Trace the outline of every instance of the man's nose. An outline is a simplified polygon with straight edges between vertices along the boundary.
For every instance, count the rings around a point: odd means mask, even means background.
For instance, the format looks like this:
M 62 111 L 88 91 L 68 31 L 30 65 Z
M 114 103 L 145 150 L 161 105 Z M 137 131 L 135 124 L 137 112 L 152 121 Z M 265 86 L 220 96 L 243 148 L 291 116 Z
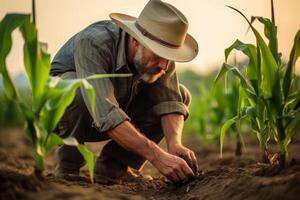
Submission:
M 169 61 L 165 59 L 161 59 L 158 64 L 158 65 L 162 70 L 167 71 L 168 69 L 168 67 Z

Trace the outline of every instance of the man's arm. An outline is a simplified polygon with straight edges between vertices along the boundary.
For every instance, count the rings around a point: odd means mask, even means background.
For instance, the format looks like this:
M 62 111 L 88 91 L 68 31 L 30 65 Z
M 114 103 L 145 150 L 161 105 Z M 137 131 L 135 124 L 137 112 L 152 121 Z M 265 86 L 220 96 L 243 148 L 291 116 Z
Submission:
M 166 152 L 153 142 L 140 133 L 134 127 L 129 121 L 124 121 L 116 127 L 106 133 L 111 137 L 111 138 L 123 147 L 128 150 L 136 153 L 146 159 L 155 167 L 165 176 L 169 179 L 175 182 L 185 179 L 195 175 L 188 165 L 184 160 L 176 156 L 170 154 Z
M 161 118 L 161 122 L 163 130 L 163 132 L 165 136 L 168 149 L 168 152 L 172 154 L 180 157 L 184 159 L 189 165 L 193 170 L 195 174 L 198 170 L 198 166 L 196 157 L 194 153 L 194 152 L 187 148 L 182 145 L 182 133 L 184 121 L 184 116 L 180 114 L 166 114 L 168 115 L 163 115 Z

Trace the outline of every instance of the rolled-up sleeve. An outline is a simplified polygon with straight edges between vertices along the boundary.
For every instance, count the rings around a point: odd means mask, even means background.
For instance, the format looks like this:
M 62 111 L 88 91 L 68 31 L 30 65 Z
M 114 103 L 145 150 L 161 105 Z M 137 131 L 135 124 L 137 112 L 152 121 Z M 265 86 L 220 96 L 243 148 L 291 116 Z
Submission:
M 185 120 L 187 118 L 189 114 L 187 106 L 183 103 L 183 99 L 180 92 L 179 85 L 175 69 L 175 65 L 174 62 L 170 62 L 168 70 L 166 74 L 157 81 L 151 85 L 148 89 L 149 95 L 151 99 L 151 101 L 155 103 L 154 104 L 153 110 L 156 115 L 163 115 L 172 113 L 176 113 L 184 115 Z
M 104 132 L 112 129 L 125 120 L 130 120 L 129 116 L 120 108 L 114 94 L 114 88 L 112 83 L 109 78 L 102 78 L 104 79 L 89 80 L 90 84 L 94 87 L 95 93 L 95 112 L 93 126 L 100 132 Z M 76 74 L 78 78 L 84 78 L 91 75 L 96 74 L 106 74 L 108 68 L 111 64 L 109 52 L 111 52 L 106 48 L 109 48 L 109 44 L 105 44 L 101 46 L 95 44 L 91 38 L 80 38 L 76 43 L 74 49 L 74 58 L 75 62 Z M 89 104 L 87 92 L 83 89 L 81 89 L 85 103 L 91 114 L 91 109 Z

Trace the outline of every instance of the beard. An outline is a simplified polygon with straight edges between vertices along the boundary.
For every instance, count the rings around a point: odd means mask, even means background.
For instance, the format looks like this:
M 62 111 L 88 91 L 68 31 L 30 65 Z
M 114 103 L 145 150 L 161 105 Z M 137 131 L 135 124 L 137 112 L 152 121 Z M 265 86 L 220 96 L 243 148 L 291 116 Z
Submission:
M 151 67 L 150 69 L 146 69 L 147 66 L 148 65 L 143 63 L 143 48 L 142 46 L 138 46 L 138 48 L 133 60 L 135 67 L 137 70 L 140 77 L 144 82 L 148 83 L 152 83 L 159 79 L 159 78 L 165 74 L 165 71 L 160 68 L 161 67 L 155 66 Z

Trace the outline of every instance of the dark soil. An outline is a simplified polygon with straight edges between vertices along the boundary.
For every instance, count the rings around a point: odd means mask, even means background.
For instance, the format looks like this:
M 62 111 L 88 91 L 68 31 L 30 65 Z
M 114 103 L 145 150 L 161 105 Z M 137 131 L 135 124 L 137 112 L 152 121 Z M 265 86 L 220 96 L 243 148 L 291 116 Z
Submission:
M 215 200 L 229 199 L 233 200 L 238 199 L 268 199 L 272 200 L 291 199 L 300 199 L 300 142 L 295 139 L 289 148 L 289 155 L 286 169 L 280 170 L 277 166 L 265 164 L 258 162 L 261 157 L 260 151 L 256 141 L 252 139 L 246 139 L 246 152 L 243 148 L 243 156 L 235 156 L 235 142 L 227 139 L 222 160 L 219 155 L 219 148 L 217 144 L 205 145 L 201 144 L 192 137 L 186 137 L 184 143 L 196 152 L 201 171 L 195 179 L 183 184 L 177 185 L 166 182 L 150 164 L 146 164 L 142 172 L 144 174 L 149 174 L 155 178 L 151 181 L 137 182 L 123 182 L 119 184 L 110 185 L 90 184 L 87 171 L 84 167 L 82 171 L 83 180 L 79 181 L 68 181 L 55 178 L 52 173 L 55 165 L 54 156 L 54 149 L 49 155 L 45 162 L 45 170 L 43 174 L 43 178 L 37 178 L 34 174 L 34 163 L 30 146 L 24 137 L 21 129 L 0 129 L 0 199 L 8 200 L 13 199 L 100 199 L 165 199 L 172 200 L 176 199 L 181 200 L 211 199 Z M 97 155 L 100 151 L 103 143 L 94 143 L 87 146 Z M 271 152 L 275 153 L 275 144 L 270 143 Z

